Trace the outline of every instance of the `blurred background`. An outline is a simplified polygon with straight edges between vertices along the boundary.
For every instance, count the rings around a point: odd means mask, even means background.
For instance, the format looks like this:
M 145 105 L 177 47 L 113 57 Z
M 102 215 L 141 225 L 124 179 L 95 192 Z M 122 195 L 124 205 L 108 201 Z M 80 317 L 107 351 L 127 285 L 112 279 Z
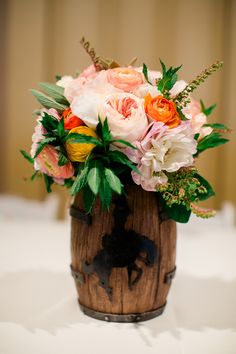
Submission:
M 79 43 L 83 34 L 101 57 L 111 57 L 126 65 L 134 56 L 138 56 L 138 64 L 146 63 L 148 67 L 160 70 L 159 57 L 169 66 L 184 65 L 180 73 L 180 79 L 190 80 L 216 60 L 224 60 L 224 67 L 208 79 L 193 95 L 197 98 L 203 98 L 207 107 L 216 102 L 218 106 L 210 118 L 210 122 L 222 122 L 234 130 L 230 135 L 231 142 L 226 145 L 204 153 L 198 161 L 199 172 L 213 185 L 217 196 L 208 201 L 206 205 L 219 209 L 226 201 L 236 205 L 236 191 L 235 187 L 236 175 L 235 159 L 236 145 L 235 135 L 236 125 L 235 102 L 236 98 L 234 85 L 236 81 L 236 0 L 170 0 L 166 1 L 156 0 L 0 0 L 0 38 L 1 46 L 0 65 L 1 69 L 0 104 L 1 109 L 0 148 L 0 198 L 4 207 L 6 200 L 17 197 L 41 201 L 45 200 L 46 194 L 42 181 L 31 182 L 25 180 L 32 175 L 32 167 L 20 156 L 19 149 L 30 150 L 31 138 L 35 123 L 35 117 L 31 112 L 39 106 L 29 92 L 29 88 L 36 88 L 39 81 L 55 81 L 55 74 L 72 75 L 79 69 L 84 69 L 91 62 Z M 59 203 L 57 215 L 63 217 L 68 191 L 56 187 L 55 190 Z

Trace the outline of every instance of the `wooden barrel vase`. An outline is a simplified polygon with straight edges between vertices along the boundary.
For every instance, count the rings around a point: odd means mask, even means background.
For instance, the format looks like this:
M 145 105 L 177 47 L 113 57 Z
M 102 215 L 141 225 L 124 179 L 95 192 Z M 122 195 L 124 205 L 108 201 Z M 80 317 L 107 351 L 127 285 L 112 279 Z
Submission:
M 71 272 L 74 279 L 78 294 L 79 304 L 83 312 L 87 315 L 101 320 L 117 322 L 135 322 L 147 320 L 162 314 L 166 305 L 166 300 L 175 271 L 176 247 L 176 223 L 168 217 L 161 209 L 155 192 L 145 192 L 140 186 L 132 185 L 127 188 L 127 196 L 115 198 L 108 212 L 103 212 L 99 201 L 96 202 L 91 217 L 84 212 L 82 196 L 78 194 L 75 198 L 70 210 L 72 218 L 71 233 Z

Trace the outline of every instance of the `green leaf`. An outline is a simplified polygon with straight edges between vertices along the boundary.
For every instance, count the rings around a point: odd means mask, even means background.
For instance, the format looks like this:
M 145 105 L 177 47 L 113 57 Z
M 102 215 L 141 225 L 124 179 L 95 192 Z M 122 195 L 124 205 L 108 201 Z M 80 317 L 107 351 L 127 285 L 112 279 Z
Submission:
M 71 188 L 74 182 L 75 181 L 71 178 L 66 178 L 68 179 L 64 179 L 64 186 L 68 188 Z
M 91 213 L 93 205 L 96 199 L 96 196 L 91 190 L 88 186 L 89 185 L 86 185 L 83 190 L 83 196 L 84 206 L 86 213 Z
M 123 144 L 127 146 L 136 150 L 138 149 L 135 147 L 135 146 L 128 142 L 124 140 L 120 139 L 115 139 L 117 140 L 111 140 L 110 143 L 117 143 L 115 142 Z
M 95 167 L 91 168 L 88 174 L 87 179 L 88 184 L 92 192 L 96 195 L 98 194 L 99 189 L 101 181 L 101 168 L 97 166 L 99 166 L 100 165 L 95 165 Z
M 108 124 L 107 118 L 105 118 L 102 129 L 102 137 L 104 141 L 105 142 L 109 142 L 111 139 L 111 135 Z
M 58 120 L 54 117 L 45 112 L 44 113 L 42 117 L 41 122 L 41 123 L 43 126 L 47 131 L 47 132 L 51 132 L 56 129 L 57 129 L 58 124 Z
M 43 174 L 45 184 L 47 192 L 49 193 L 53 190 L 51 190 L 51 185 L 54 183 L 53 178 L 45 174 Z
M 198 198 L 202 201 L 207 199 L 215 195 L 215 193 L 212 187 L 207 180 L 206 180 L 200 175 L 196 173 L 194 176 L 200 182 L 202 186 L 206 188 L 207 192 L 208 193 L 197 193 Z
M 120 180 L 114 173 L 111 169 L 105 168 L 105 175 L 106 179 L 110 186 L 116 193 L 121 194 L 122 190 L 122 186 L 123 186 Z
M 42 140 L 42 141 L 38 143 L 38 148 L 37 146 L 36 152 L 34 156 L 35 159 L 38 155 L 43 149 L 47 144 L 54 142 L 57 140 L 55 137 L 49 137 Z
M 36 180 L 34 179 L 38 176 L 39 172 L 40 171 L 35 171 L 31 177 L 31 181 Z
M 116 162 L 123 164 L 127 166 L 135 172 L 139 174 L 140 174 L 140 172 L 137 167 L 133 164 L 125 154 L 119 151 L 109 151 L 107 155 L 111 158 L 110 159 Z
M 101 201 L 103 209 L 106 210 L 108 209 L 111 203 L 112 199 L 112 190 L 110 186 L 105 177 L 106 176 L 101 176 L 103 177 L 101 180 L 99 191 L 99 194 Z
M 64 138 L 69 134 L 65 131 L 64 126 L 64 118 L 61 118 L 61 119 L 58 124 L 57 128 L 57 132 L 60 139 L 64 141 Z
M 65 97 L 64 94 L 64 88 L 52 83 L 42 82 L 38 84 L 43 90 L 48 95 L 57 102 L 65 105 L 69 107 L 69 103 Z
M 216 147 L 220 145 L 224 144 L 230 140 L 228 139 L 222 138 L 220 134 L 217 132 L 212 132 L 212 133 L 206 136 L 198 142 L 197 149 L 198 153 L 199 153 L 207 149 Z
M 215 130 L 217 130 L 230 131 L 230 130 L 226 125 L 219 123 L 214 123 L 210 124 L 204 124 L 204 127 L 210 127 Z
M 58 164 L 59 166 L 63 166 L 67 164 L 68 160 L 66 156 L 62 153 L 60 151 L 59 155 Z
M 70 140 L 70 142 L 75 143 L 88 143 L 93 144 L 98 146 L 102 146 L 102 144 L 98 139 L 91 136 L 86 135 L 84 134 L 70 133 L 65 137 L 64 141 Z
M 25 151 L 24 150 L 20 150 L 21 153 L 26 160 L 32 164 L 34 164 L 34 159 L 29 155 L 31 154 L 29 154 Z
M 77 193 L 84 187 L 87 182 L 87 176 L 89 171 L 89 167 L 87 166 L 84 167 L 84 168 L 80 170 L 71 188 L 71 195 L 75 195 Z
M 103 126 L 99 115 L 98 117 L 98 123 L 96 127 L 96 131 L 97 135 L 101 138 L 103 137 Z
M 153 84 L 149 81 L 148 76 L 148 69 L 145 63 L 143 63 L 143 70 L 142 71 L 147 82 L 152 85 Z
M 191 214 L 191 210 L 188 210 L 184 205 L 178 204 L 173 204 L 171 207 L 167 206 L 167 205 L 164 199 L 163 199 L 160 194 L 158 200 L 159 200 L 162 206 L 164 211 L 168 214 L 169 217 L 177 222 L 183 223 L 187 223 L 189 219 Z
M 177 71 L 183 66 L 181 66 L 174 68 L 170 67 L 167 71 L 165 65 L 160 58 L 160 62 L 162 67 L 162 78 L 158 80 L 157 85 L 158 90 L 162 92 L 165 96 L 166 95 L 166 91 L 170 91 L 176 82 L 178 78 L 177 73 L 176 75 Z
M 211 106 L 207 108 L 205 106 L 202 100 L 200 100 L 201 105 L 201 109 L 203 113 L 207 116 L 209 116 L 216 107 L 216 104 L 214 104 Z
M 68 108 L 68 106 L 61 104 L 57 102 L 53 99 L 47 96 L 39 91 L 32 89 L 30 90 L 33 95 L 38 101 L 41 104 L 46 108 L 51 109 L 49 108 L 53 108 L 61 112 Z

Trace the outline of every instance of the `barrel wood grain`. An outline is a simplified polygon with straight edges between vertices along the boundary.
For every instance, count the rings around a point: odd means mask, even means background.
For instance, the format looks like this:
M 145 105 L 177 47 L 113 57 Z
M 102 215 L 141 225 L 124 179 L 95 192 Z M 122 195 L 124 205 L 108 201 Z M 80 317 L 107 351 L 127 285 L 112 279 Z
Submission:
M 165 305 L 170 285 L 165 282 L 165 275 L 174 269 L 175 265 L 176 249 L 176 223 L 172 220 L 168 220 L 162 221 L 159 216 L 159 209 L 155 193 L 147 192 L 136 186 L 133 185 L 128 187 L 128 195 L 127 200 L 131 213 L 128 217 L 125 226 L 126 230 L 133 229 L 138 233 L 147 237 L 154 242 L 159 251 L 159 258 L 155 260 L 154 265 L 150 267 L 145 265 L 142 260 L 137 260 L 136 263 L 143 271 L 142 277 L 137 284 L 136 283 L 131 291 L 128 286 L 128 276 L 126 268 L 113 268 L 109 281 L 109 286 L 113 288 L 112 301 L 110 301 L 106 291 L 98 285 L 99 279 L 96 273 L 88 275 L 84 275 L 85 283 L 76 282 L 79 301 L 83 306 L 96 311 L 113 314 L 137 314 L 154 310 Z M 101 244 L 102 236 L 107 233 L 110 234 L 114 223 L 113 213 L 114 205 L 111 206 L 109 212 L 103 212 L 99 201 L 97 201 L 93 210 L 92 223 L 90 226 L 85 222 L 72 217 L 71 226 L 71 248 L 72 266 L 74 270 L 83 273 L 83 261 L 91 263 L 93 259 L 102 248 Z M 75 198 L 73 206 L 83 211 L 83 204 L 82 197 L 79 193 Z

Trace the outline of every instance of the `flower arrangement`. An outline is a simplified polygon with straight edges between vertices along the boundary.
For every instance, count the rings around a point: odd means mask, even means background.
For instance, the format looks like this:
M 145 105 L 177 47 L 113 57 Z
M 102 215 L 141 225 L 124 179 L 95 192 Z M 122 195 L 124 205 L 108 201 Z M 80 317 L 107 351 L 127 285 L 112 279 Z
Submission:
M 216 106 L 206 107 L 202 101 L 198 102 L 192 96 L 192 92 L 207 78 L 223 64 L 219 61 L 212 65 L 189 83 L 178 79 L 177 74 L 182 66 L 169 68 L 161 61 L 161 72 L 149 70 L 145 64 L 141 67 L 135 67 L 133 62 L 124 68 L 112 60 L 105 60 L 97 56 L 94 50 L 84 38 L 80 41 L 92 60 L 92 64 L 75 78 L 69 76 L 57 77 L 57 83 L 41 83 L 40 86 L 44 93 L 34 90 L 30 90 L 44 108 L 36 112 L 37 116 L 37 123 L 32 137 L 33 141 L 30 154 L 21 150 L 22 155 L 34 166 L 35 171 L 31 178 L 33 180 L 40 176 L 44 178 L 47 190 L 51 192 L 51 185 L 55 183 L 68 187 L 72 196 L 82 191 L 86 210 L 90 214 L 96 198 L 100 198 L 103 208 L 108 209 L 114 193 L 121 194 L 125 193 L 127 183 L 135 183 L 145 190 L 156 192 L 163 208 L 172 219 L 181 222 L 187 222 L 192 212 L 201 217 L 208 217 L 214 214 L 213 210 L 199 208 L 195 203 L 215 195 L 212 187 L 198 172 L 194 164 L 196 159 L 203 151 L 223 144 L 229 141 L 221 135 L 229 130 L 224 124 L 208 123 L 208 117 Z

